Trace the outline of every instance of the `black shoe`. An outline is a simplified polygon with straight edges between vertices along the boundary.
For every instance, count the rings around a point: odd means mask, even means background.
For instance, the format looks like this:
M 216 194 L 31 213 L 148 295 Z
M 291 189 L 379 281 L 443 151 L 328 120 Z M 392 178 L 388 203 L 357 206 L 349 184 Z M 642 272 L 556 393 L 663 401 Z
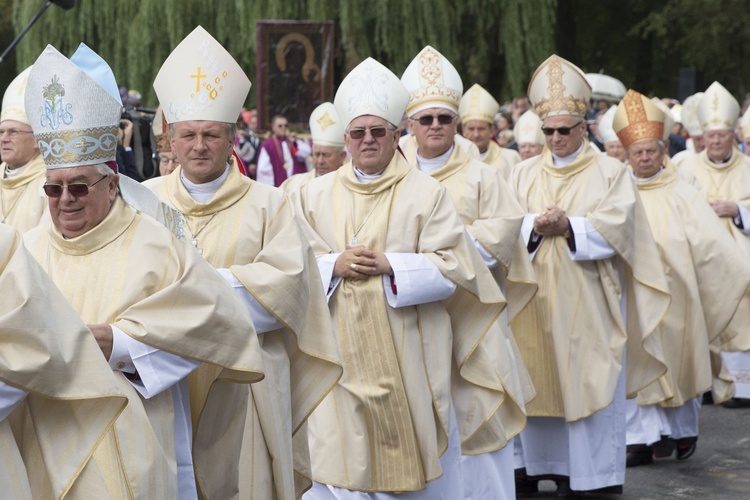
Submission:
M 712 392 L 710 390 L 704 393 L 703 392 L 701 404 L 704 405 L 713 405 L 714 403 Z
M 697 446 L 697 437 L 691 437 L 687 438 L 683 438 L 676 440 L 676 458 L 679 460 L 685 460 L 691 457 L 695 453 Z
M 735 409 L 742 408 L 750 405 L 750 400 L 742 398 L 732 398 L 721 404 L 724 408 Z
M 557 488 L 554 499 L 569 499 L 573 497 L 573 491 L 571 490 L 569 480 L 565 479 L 556 481 Z
M 515 481 L 516 497 L 527 497 L 534 496 L 538 491 L 538 480 L 529 479 L 526 473 L 526 468 L 516 469 Z
M 672 456 L 675 450 L 675 441 L 666 436 L 662 436 L 660 441 L 652 445 L 653 457 L 656 458 L 668 458 Z
M 649 446 L 642 444 L 632 445 L 626 447 L 627 452 L 626 467 L 634 467 L 653 463 L 652 448 Z
M 583 491 L 573 490 L 572 492 L 573 496 L 582 496 L 591 495 L 597 497 L 601 495 L 619 495 L 623 494 L 623 485 L 615 485 L 592 490 Z

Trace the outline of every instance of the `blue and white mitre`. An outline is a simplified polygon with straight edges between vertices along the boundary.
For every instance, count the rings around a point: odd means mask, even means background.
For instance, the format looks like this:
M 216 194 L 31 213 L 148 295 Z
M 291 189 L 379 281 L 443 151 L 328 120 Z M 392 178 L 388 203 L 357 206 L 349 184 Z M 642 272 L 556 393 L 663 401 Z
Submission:
M 47 169 L 65 168 L 114 162 L 116 158 L 117 136 L 122 110 L 122 105 L 113 73 L 107 63 L 97 54 L 84 44 L 81 44 L 69 60 L 49 44 L 33 65 L 29 74 L 25 97 L 26 112 Z
M 380 63 L 373 59 L 368 57 L 348 74 L 341 83 L 334 98 L 334 106 L 345 130 L 351 121 L 360 116 L 367 115 L 379 116 L 397 127 L 400 123 L 409 101 L 409 93 L 396 75 Z

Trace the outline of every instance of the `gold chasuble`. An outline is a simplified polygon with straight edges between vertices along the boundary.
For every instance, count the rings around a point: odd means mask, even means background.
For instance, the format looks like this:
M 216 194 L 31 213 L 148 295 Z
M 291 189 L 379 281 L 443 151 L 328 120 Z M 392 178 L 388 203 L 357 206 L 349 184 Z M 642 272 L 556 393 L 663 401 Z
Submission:
M 215 268 L 228 268 L 259 303 L 285 325 L 281 329 L 256 335 L 261 345 L 266 377 L 262 382 L 252 385 L 240 466 L 240 497 L 260 499 L 286 499 L 298 497 L 311 486 L 310 460 L 303 425 L 310 414 L 331 390 L 342 373 L 315 258 L 295 216 L 289 200 L 278 189 L 258 183 L 230 168 L 227 179 L 207 203 L 195 202 L 182 183 L 180 166 L 172 175 L 152 180 L 148 185 L 164 201 L 184 214 L 204 258 Z M 191 382 L 199 382 L 207 374 L 199 369 L 191 377 Z M 301 439 L 291 440 L 302 429 Z
M 704 196 L 710 202 L 721 200 L 735 202 L 750 211 L 750 158 L 740 152 L 738 148 L 733 147 L 730 160 L 722 165 L 715 164 L 708 157 L 707 150 L 688 158 L 680 164 L 680 168 L 692 173 L 700 186 Z M 725 331 L 721 335 L 721 351 L 745 351 L 750 350 L 750 290 L 743 299 L 737 312 Z M 720 221 L 730 232 L 746 259 L 750 259 L 750 237 L 742 232 L 734 223 L 731 217 L 721 217 Z
M 506 182 L 510 180 L 511 172 L 514 166 L 518 163 L 520 163 L 520 155 L 514 151 L 499 146 L 495 141 L 491 140 L 489 143 L 485 156 L 480 158 L 481 162 L 491 166 L 499 173 Z
M 542 213 L 553 203 L 565 211 L 567 215 L 585 217 L 617 253 L 617 257 L 592 261 L 572 261 L 565 237 L 544 237 L 532 262 L 539 285 L 538 293 L 511 324 L 537 393 L 536 397 L 527 407 L 528 416 L 564 417 L 568 423 L 587 417 L 609 405 L 612 401 L 626 347 L 627 392 L 630 398 L 666 372 L 660 339 L 654 331 L 666 312 L 670 299 L 658 252 L 649 228 L 647 218 L 627 169 L 618 161 L 596 154 L 585 140 L 582 151 L 572 163 L 563 167 L 555 167 L 549 151 L 524 163 L 523 168 L 515 169 L 513 186 L 526 213 Z M 644 403 L 655 404 L 672 395 L 663 393 Z M 626 301 L 626 318 L 621 315 L 621 300 L 624 293 Z
M 100 472 L 90 459 L 97 445 L 111 429 L 127 402 L 91 333 L 42 269 L 26 250 L 18 233 L 8 226 L 0 224 L 0 331 L 2 357 L 0 361 L 0 381 L 30 393 L 9 417 L 0 423 L 0 488 L 3 498 L 63 498 L 106 497 L 108 491 L 99 487 L 104 483 Z
M 23 233 L 38 225 L 43 216 L 47 215 L 47 198 L 44 194 L 41 187 L 45 180 L 46 169 L 42 155 L 37 155 L 33 160 L 23 167 L 21 172 L 11 177 L 6 177 L 7 163 L 0 164 L 0 221 L 17 228 L 19 232 Z
M 452 383 L 455 402 L 457 422 L 463 448 L 475 454 L 501 448 L 506 436 L 493 416 L 507 396 L 499 370 L 505 367 L 495 367 L 496 353 L 487 351 L 483 341 L 506 305 L 500 291 L 466 233 L 446 190 L 436 181 L 414 169 L 396 153 L 382 175 L 369 184 L 359 183 L 350 161 L 335 172 L 313 180 L 300 191 L 300 212 L 307 223 L 316 256 L 341 251 L 354 239 L 376 252 L 422 253 L 458 288 L 452 297 L 443 301 L 392 309 L 386 301 L 382 276 L 340 283 L 329 300 L 330 312 L 345 370 L 337 386 L 312 415 L 309 427 L 315 481 L 360 491 L 410 491 L 424 489 L 425 483 L 442 476 L 439 458 L 447 449 Z
M 712 377 L 709 355 L 709 344 L 718 343 L 720 334 L 724 331 L 750 286 L 750 264 L 721 225 L 715 213 L 699 191 L 680 178 L 671 162 L 666 162 L 662 172 L 647 181 L 636 183 L 647 214 L 651 229 L 657 243 L 672 300 L 666 315 L 658 328 L 661 338 L 668 370 L 659 380 L 639 393 L 639 399 L 653 400 L 648 395 L 655 384 L 666 384 L 674 396 L 660 404 L 666 407 L 677 407 L 700 395 L 712 386 Z M 731 377 L 723 381 L 724 388 L 718 400 L 730 398 Z
M 233 382 L 245 384 L 262 379 L 262 363 L 252 327 L 241 303 L 233 292 L 186 242 L 179 241 L 158 222 L 134 210 L 118 196 L 104 220 L 83 235 L 66 240 L 50 223 L 41 225 L 25 235 L 26 245 L 87 324 L 110 323 L 140 342 L 173 354 L 202 361 L 201 367 L 210 367 L 214 376 L 191 393 L 195 452 L 206 440 L 228 448 L 237 437 L 230 432 L 232 420 L 244 420 L 244 413 L 233 415 L 245 407 L 227 399 L 222 399 L 223 388 Z M 114 372 L 121 389 L 131 401 L 117 421 L 116 428 L 100 444 L 94 454 L 94 461 L 107 480 L 106 487 L 113 498 L 127 497 L 144 498 L 177 498 L 177 484 L 174 435 L 174 403 L 171 390 L 167 390 L 149 399 L 143 399 L 121 373 Z M 206 463 L 199 454 L 194 461 L 196 479 L 200 481 L 207 477 L 230 481 L 236 470 L 219 468 L 224 462 Z M 204 453 L 220 455 L 219 450 L 211 448 Z
M 470 159 L 461 148 L 454 145 L 453 151 L 445 165 L 429 173 L 447 189 L 469 233 L 501 264 L 490 271 L 505 293 L 508 304 L 508 316 L 512 318 L 525 307 L 537 291 L 536 278 L 525 246 L 520 235 L 523 213 L 508 185 L 493 168 L 477 160 Z M 514 337 L 507 327 L 506 318 L 501 318 L 493 330 L 501 339 L 502 345 L 491 348 L 499 358 L 492 364 L 502 372 L 503 384 L 512 399 L 505 402 L 494 417 L 502 419 L 508 440 L 522 430 L 526 422 L 524 404 L 532 400 L 535 393 Z M 484 342 L 491 342 L 489 334 Z

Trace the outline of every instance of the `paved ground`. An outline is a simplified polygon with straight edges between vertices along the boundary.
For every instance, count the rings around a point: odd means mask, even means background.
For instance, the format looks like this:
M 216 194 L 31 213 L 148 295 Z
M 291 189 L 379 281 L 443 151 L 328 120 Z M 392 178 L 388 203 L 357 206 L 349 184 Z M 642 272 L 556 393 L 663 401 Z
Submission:
M 674 458 L 657 460 L 651 465 L 627 469 L 624 495 L 603 497 L 612 500 L 651 500 L 692 498 L 716 500 L 729 500 L 750 499 L 750 408 L 732 409 L 705 405 L 701 410 L 700 423 L 701 427 L 697 450 L 691 458 L 685 461 L 678 461 Z M 554 498 L 554 482 L 540 482 L 540 493 L 533 498 Z

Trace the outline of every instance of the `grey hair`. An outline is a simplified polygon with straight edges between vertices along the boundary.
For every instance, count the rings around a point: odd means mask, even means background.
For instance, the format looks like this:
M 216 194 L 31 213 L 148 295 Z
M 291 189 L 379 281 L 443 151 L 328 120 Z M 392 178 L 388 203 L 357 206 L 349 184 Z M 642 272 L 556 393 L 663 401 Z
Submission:
M 662 140 L 651 139 L 656 142 L 659 147 L 661 153 L 665 152 L 666 148 L 666 143 Z M 630 154 L 630 146 L 628 146 L 625 150 L 628 155 Z
M 108 165 L 101 163 L 103 164 L 99 164 L 93 165 L 96 171 L 102 175 L 106 176 L 115 175 L 115 173 L 112 168 L 111 169 Z
M 236 134 L 236 123 L 224 123 L 225 127 L 226 125 L 227 138 L 229 141 L 233 141 Z M 168 126 L 168 132 L 170 136 L 174 136 L 174 123 L 170 123 Z

